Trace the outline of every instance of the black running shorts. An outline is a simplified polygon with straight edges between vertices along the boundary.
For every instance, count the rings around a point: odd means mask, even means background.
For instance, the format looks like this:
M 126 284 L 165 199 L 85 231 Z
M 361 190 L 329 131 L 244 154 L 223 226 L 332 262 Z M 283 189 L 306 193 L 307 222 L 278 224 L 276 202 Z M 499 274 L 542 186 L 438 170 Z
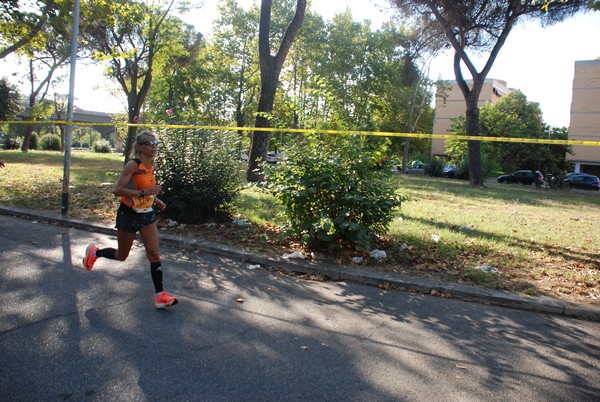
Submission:
M 151 224 L 157 221 L 157 217 L 155 211 L 140 213 L 135 212 L 133 209 L 121 203 L 117 211 L 116 224 L 116 228 L 128 233 L 136 233 L 142 228 Z

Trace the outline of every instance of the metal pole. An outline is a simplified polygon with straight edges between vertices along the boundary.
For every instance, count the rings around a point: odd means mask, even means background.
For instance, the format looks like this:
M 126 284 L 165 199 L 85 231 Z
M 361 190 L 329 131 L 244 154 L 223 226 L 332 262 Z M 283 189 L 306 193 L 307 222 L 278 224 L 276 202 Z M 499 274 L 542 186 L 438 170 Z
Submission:
M 68 123 L 66 128 L 64 158 L 64 167 L 62 193 L 61 215 L 68 215 L 69 199 L 70 167 L 72 131 L 73 111 L 76 63 L 78 47 L 79 15 L 80 17 L 80 4 L 79 0 L 74 0 L 73 22 L 71 44 L 70 69 L 70 77 L 67 118 Z

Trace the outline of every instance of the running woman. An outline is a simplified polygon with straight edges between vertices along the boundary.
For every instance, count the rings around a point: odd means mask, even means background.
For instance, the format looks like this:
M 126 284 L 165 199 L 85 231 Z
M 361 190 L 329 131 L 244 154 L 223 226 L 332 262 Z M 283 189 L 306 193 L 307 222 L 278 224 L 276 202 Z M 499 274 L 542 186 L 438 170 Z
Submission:
M 121 203 L 117 211 L 116 221 L 118 248 L 105 248 L 101 249 L 92 243 L 87 247 L 83 261 L 83 265 L 86 270 L 91 271 L 97 259 L 101 257 L 119 261 L 125 261 L 129 255 L 136 233 L 139 231 L 150 265 L 151 276 L 155 290 L 155 307 L 161 309 L 177 304 L 177 299 L 169 295 L 163 288 L 163 274 L 159 249 L 157 217 L 153 206 L 163 210 L 167 205 L 157 197 L 162 191 L 161 186 L 156 184 L 154 173 L 154 165 L 153 161 L 157 153 L 158 140 L 152 132 L 144 131 L 137 135 L 132 155 L 132 159 L 126 163 L 121 173 L 113 193 L 121 199 Z

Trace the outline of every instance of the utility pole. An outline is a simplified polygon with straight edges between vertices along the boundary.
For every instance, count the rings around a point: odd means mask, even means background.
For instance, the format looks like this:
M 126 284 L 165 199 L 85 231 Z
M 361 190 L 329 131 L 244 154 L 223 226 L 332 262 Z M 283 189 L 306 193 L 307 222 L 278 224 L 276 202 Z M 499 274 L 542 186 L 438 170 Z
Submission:
M 70 169 L 73 112 L 76 63 L 78 47 L 79 18 L 80 14 L 80 0 L 74 0 L 73 22 L 71 44 L 70 69 L 70 79 L 68 101 L 67 122 L 68 120 L 65 137 L 64 164 L 61 211 L 61 215 L 68 215 L 69 199 Z

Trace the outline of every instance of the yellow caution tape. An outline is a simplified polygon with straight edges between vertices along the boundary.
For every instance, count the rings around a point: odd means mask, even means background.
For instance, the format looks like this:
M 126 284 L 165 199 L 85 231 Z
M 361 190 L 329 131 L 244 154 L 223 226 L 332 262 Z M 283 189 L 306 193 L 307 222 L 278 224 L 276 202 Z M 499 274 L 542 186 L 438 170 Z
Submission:
M 331 134 L 334 135 L 359 135 L 389 137 L 425 138 L 440 139 L 450 139 L 470 141 L 497 142 L 525 143 L 538 144 L 563 145 L 600 146 L 600 141 L 558 140 L 534 138 L 497 137 L 481 136 L 463 136 L 448 134 L 434 134 L 412 133 L 361 131 L 349 130 L 330 130 L 314 129 L 280 128 L 242 127 L 226 126 L 188 125 L 148 124 L 112 123 L 82 122 L 58 120 L 48 120 L 46 121 L 0 121 L 0 124 L 24 124 L 47 125 L 74 125 L 82 127 L 131 127 L 165 129 L 198 129 L 222 131 L 248 131 L 302 133 Z

